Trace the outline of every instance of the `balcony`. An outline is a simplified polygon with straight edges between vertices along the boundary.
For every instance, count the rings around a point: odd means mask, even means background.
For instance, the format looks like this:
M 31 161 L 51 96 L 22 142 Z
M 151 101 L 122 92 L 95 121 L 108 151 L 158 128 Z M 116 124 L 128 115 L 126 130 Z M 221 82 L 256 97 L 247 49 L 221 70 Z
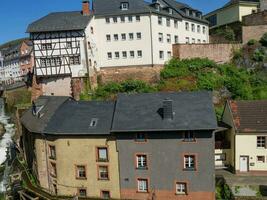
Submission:
M 215 141 L 215 149 L 230 149 L 231 148 L 231 144 L 230 141 L 225 141 L 227 140 L 223 141 Z

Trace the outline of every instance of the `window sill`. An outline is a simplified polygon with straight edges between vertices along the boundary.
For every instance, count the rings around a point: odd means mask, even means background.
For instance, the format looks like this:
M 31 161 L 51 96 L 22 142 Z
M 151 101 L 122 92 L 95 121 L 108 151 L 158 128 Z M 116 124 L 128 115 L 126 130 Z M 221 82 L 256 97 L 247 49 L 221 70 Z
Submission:
M 99 159 L 95 161 L 98 162 L 105 162 L 105 163 L 109 162 L 108 158 L 107 160 L 102 159 L 104 160 Z
M 183 171 L 188 171 L 188 172 L 192 171 L 193 172 L 198 171 L 194 168 L 184 168 Z
M 136 170 L 148 170 L 148 167 L 136 167 Z
M 104 178 L 106 179 L 102 178 L 98 178 L 98 181 L 109 181 L 111 179 L 107 178 L 108 179 Z
M 87 178 L 86 177 L 82 178 L 84 177 L 76 177 L 77 180 L 87 180 Z
M 138 190 L 135 192 L 140 193 L 149 193 L 149 191 L 138 191 Z
M 175 195 L 180 196 L 184 196 L 188 194 L 186 193 L 175 193 Z

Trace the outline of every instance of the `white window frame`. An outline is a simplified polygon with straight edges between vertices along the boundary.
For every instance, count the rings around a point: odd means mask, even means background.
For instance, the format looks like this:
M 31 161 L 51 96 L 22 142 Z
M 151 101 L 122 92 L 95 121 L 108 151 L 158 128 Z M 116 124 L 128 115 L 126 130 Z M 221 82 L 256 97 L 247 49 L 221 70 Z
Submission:
M 127 51 L 122 51 L 122 58 L 125 59 L 127 58 Z
M 108 52 L 107 55 L 108 60 L 111 60 L 112 58 L 112 52 Z
M 167 43 L 171 43 L 171 34 L 167 34 Z
M 148 165 L 147 159 L 147 155 L 143 154 L 138 154 L 140 155 L 136 155 L 136 165 L 137 169 L 147 169 Z
M 187 192 L 187 184 L 182 182 L 177 182 L 176 185 L 175 189 L 176 187 L 176 194 L 181 195 L 185 195 Z
M 135 57 L 134 52 L 135 51 L 130 51 L 130 58 L 134 58 Z
M 140 15 L 136 15 L 136 22 L 140 22 L 141 20 L 141 19 Z
M 137 40 L 141 40 L 142 38 L 142 33 L 141 32 L 137 32 L 136 34 Z M 139 38 L 139 36 L 140 36 L 140 37 Z
M 129 40 L 134 40 L 134 33 L 129 33 Z M 131 38 L 131 36 L 132 36 L 132 37 Z
M 131 23 L 133 22 L 133 16 L 129 15 L 131 16 L 128 16 L 128 22 Z
M 113 17 L 112 20 L 113 18 L 113 23 L 117 23 L 118 21 L 117 17 Z
M 184 169 L 195 170 L 196 166 L 196 156 L 194 155 L 184 155 Z
M 160 43 L 163 43 L 163 38 L 164 40 L 163 33 L 158 33 L 158 39 Z
M 164 51 L 159 51 L 159 58 L 160 60 L 164 60 Z
M 120 58 L 120 56 L 119 52 L 114 52 L 115 57 L 113 58 L 118 59 Z
M 127 2 L 122 2 L 121 5 L 121 10 L 128 10 L 129 8 L 129 3 Z
M 106 36 L 106 41 L 109 42 L 111 41 L 111 36 L 112 35 L 108 34 Z
M 137 180 L 138 186 L 138 192 L 142 192 L 147 193 L 148 191 L 148 180 L 146 179 L 139 179 Z
M 142 58 L 142 50 L 138 50 L 137 52 L 137 56 L 138 58 Z
M 128 38 L 126 38 L 126 33 L 122 33 L 121 36 L 121 40 L 124 41 Z M 123 38 L 123 36 L 124 36 L 124 37 Z
M 169 27 L 171 26 L 171 19 L 170 18 L 166 18 L 166 26 Z

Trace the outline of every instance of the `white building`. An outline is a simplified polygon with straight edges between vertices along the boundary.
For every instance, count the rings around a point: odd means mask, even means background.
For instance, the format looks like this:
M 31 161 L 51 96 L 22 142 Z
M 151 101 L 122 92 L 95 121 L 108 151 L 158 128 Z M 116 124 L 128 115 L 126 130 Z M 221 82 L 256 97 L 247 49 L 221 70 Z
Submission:
M 20 57 L 20 44 L 16 44 L 9 47 L 4 50 L 3 51 L 3 67 L 1 71 L 1 79 L 5 85 L 9 85 L 22 80 L 21 75 L 20 65 L 19 61 Z
M 50 78 L 52 77 L 65 76 L 60 81 L 57 80 L 59 85 L 69 83 L 71 78 L 77 78 L 84 77 L 88 72 L 90 77 L 97 71 L 110 67 L 153 66 L 162 65 L 172 57 L 172 44 L 177 43 L 209 43 L 208 22 L 202 19 L 202 13 L 185 4 L 179 3 L 174 0 L 153 0 L 152 4 L 141 0 L 126 0 L 122 1 L 112 0 L 94 0 L 92 3 L 92 9 L 89 10 L 89 1 L 83 1 L 83 12 L 70 12 L 52 13 L 29 25 L 28 30 L 34 43 L 36 75 L 42 77 Z M 64 94 L 56 91 L 51 92 L 50 87 L 54 88 L 54 77 L 52 86 L 50 81 L 43 84 L 44 94 Z M 66 91 L 65 95 L 69 95 L 72 91 Z

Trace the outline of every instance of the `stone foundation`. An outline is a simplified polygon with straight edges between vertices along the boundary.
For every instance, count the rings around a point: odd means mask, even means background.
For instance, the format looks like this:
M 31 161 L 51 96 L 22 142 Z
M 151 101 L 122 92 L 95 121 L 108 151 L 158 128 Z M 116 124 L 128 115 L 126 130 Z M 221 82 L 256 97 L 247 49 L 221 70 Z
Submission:
M 149 83 L 153 83 L 159 80 L 160 78 L 160 72 L 163 68 L 164 67 L 160 65 L 152 66 L 145 66 L 141 65 L 143 66 L 131 66 L 119 67 L 103 68 L 102 67 L 98 73 L 98 82 L 102 84 L 104 83 L 111 82 L 120 82 L 131 79 L 137 80 L 141 80 Z

